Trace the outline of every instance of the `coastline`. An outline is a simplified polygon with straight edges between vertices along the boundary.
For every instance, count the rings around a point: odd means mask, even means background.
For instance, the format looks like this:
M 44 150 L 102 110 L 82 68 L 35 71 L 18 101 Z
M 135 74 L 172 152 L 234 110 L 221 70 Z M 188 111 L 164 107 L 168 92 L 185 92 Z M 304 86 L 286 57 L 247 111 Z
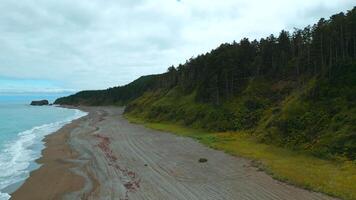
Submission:
M 37 161 L 43 165 L 37 170 L 32 172 L 30 176 L 20 188 L 12 194 L 12 199 L 32 199 L 36 200 L 49 199 L 120 199 L 125 200 L 154 199 L 190 199 L 194 200 L 207 199 L 225 199 L 229 200 L 240 199 L 248 200 L 257 199 L 263 200 L 272 199 L 279 199 L 302 200 L 306 199 L 325 200 L 335 199 L 319 193 L 311 192 L 276 180 L 252 165 L 250 160 L 229 155 L 209 148 L 189 138 L 181 137 L 171 134 L 166 134 L 128 122 L 122 115 L 123 109 L 116 107 L 91 107 L 89 108 L 78 108 L 89 113 L 88 115 L 72 122 L 56 132 L 46 137 L 46 147 L 43 151 L 43 157 Z M 206 158 L 208 162 L 203 163 L 198 162 L 199 158 Z
M 41 157 L 35 161 L 40 167 L 30 172 L 30 176 L 18 185 L 20 185 L 15 191 L 10 194 L 11 198 L 9 199 L 34 199 L 38 200 L 45 199 L 60 199 L 61 195 L 70 192 L 78 190 L 83 186 L 84 180 L 79 176 L 70 171 L 71 167 L 72 169 L 76 165 L 70 162 L 71 159 L 75 159 L 78 155 L 69 145 L 67 142 L 70 136 L 69 133 L 78 126 L 79 122 L 83 117 L 78 118 L 80 119 L 75 119 L 58 130 L 46 136 L 43 140 L 45 148 L 41 151 Z M 82 111 L 82 109 L 74 107 L 64 107 L 62 108 L 75 109 Z M 44 179 L 48 180 L 49 179 L 53 181 L 44 181 Z M 64 183 L 66 184 L 59 184 Z

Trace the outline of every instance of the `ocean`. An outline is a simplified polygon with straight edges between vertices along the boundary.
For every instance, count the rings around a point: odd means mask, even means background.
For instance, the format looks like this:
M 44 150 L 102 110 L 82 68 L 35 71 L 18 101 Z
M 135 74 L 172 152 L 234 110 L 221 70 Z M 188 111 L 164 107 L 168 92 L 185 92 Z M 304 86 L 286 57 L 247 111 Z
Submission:
M 41 157 L 41 151 L 43 150 L 44 146 L 43 140 L 45 136 L 56 131 L 73 120 L 86 115 L 86 113 L 75 109 L 68 109 L 55 106 L 29 106 L 30 98 L 33 99 L 35 97 L 21 96 L 4 96 L 0 95 L 0 200 L 6 200 L 10 198 L 9 194 L 19 187 L 29 175 L 30 172 L 40 167 L 35 161 L 37 159 Z

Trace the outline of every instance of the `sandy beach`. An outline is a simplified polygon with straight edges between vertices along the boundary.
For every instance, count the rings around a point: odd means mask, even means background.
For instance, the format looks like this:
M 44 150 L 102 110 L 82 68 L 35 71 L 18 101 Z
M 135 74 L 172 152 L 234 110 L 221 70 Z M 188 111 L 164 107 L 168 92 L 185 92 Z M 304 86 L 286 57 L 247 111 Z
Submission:
M 275 180 L 265 173 L 252 166 L 251 161 L 241 158 L 231 156 L 219 151 L 208 148 L 191 139 L 149 129 L 139 125 L 129 123 L 122 115 L 124 108 L 112 107 L 85 107 L 81 110 L 89 112 L 87 116 L 77 120 L 45 138 L 46 146 L 42 158 L 37 161 L 43 165 L 37 170 L 32 172 L 30 176 L 20 188 L 12 194 L 12 199 L 18 200 L 79 199 L 93 199 L 107 200 L 111 199 L 130 200 L 148 199 L 155 200 L 179 199 L 184 200 L 218 200 L 222 199 L 233 200 L 265 200 L 269 199 L 288 200 L 321 200 L 334 199 L 325 195 L 304 190 Z M 203 163 L 197 162 L 201 158 L 207 158 L 207 162 Z

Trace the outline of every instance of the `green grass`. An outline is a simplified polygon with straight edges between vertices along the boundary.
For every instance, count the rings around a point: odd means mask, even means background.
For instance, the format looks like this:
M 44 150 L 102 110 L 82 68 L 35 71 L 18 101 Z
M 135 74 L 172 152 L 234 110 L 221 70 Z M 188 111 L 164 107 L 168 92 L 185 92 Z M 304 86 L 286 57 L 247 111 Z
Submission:
M 300 152 L 296 152 L 271 145 L 266 144 L 262 144 L 245 132 L 226 132 L 222 133 L 210 132 L 202 130 L 189 128 L 177 124 L 169 123 L 152 123 L 136 117 L 132 115 L 126 114 L 125 116 L 130 122 L 144 124 L 146 127 L 158 130 L 171 132 L 179 135 L 193 138 L 206 145 L 212 148 L 220 150 L 230 154 L 243 157 L 254 160 L 258 163 L 258 167 L 264 170 L 275 178 L 307 189 L 328 194 L 334 196 L 349 200 L 356 199 L 356 164 L 350 161 L 330 161 L 317 158 Z

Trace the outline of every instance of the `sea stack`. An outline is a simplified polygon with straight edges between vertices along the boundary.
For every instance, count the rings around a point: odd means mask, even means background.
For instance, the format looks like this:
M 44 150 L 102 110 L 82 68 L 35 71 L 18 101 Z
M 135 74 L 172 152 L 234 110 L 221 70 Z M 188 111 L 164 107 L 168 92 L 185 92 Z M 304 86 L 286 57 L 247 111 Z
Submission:
M 48 100 L 41 100 L 37 101 L 32 101 L 30 105 L 34 106 L 38 106 L 49 105 L 49 104 Z

